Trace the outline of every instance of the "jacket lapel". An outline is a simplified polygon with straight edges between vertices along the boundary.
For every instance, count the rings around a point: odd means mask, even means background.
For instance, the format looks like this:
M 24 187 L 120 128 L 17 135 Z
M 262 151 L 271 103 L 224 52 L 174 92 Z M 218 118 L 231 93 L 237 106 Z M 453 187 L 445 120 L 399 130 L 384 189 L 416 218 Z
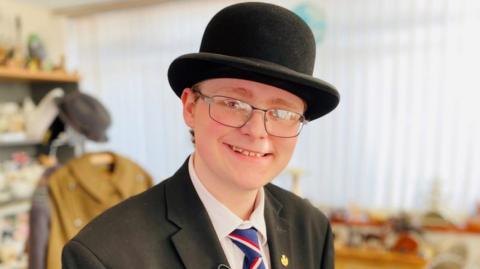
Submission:
M 97 169 L 94 164 L 91 163 L 89 159 L 92 154 L 85 154 L 80 157 L 74 159 L 68 162 L 66 165 L 75 179 L 95 201 L 99 203 L 104 204 L 108 203 L 108 198 L 105 194 L 110 192 L 112 188 L 110 181 L 106 173 L 100 173 Z
M 225 255 L 206 211 L 192 184 L 188 170 L 188 159 L 172 178 L 167 182 L 166 187 L 167 218 L 180 228 L 171 238 L 172 241 L 183 263 L 187 269 L 191 269 L 206 268 L 204 269 L 216 268 L 221 264 L 229 265 Z
M 289 242 L 291 241 L 289 227 L 287 222 L 280 214 L 282 207 L 281 203 L 269 192 L 268 185 L 265 189 L 265 218 L 267 229 L 268 244 L 269 248 L 271 265 L 271 269 L 298 268 L 292 263 L 294 263 Z

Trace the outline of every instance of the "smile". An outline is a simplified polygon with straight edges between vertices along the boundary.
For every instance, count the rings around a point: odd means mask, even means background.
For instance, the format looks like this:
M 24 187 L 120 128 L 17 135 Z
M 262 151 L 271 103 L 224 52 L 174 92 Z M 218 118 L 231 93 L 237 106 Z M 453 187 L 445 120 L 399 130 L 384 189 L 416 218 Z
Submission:
M 251 157 L 258 157 L 258 158 L 267 156 L 269 154 L 267 153 L 263 153 L 251 151 L 246 150 L 236 146 L 230 145 L 228 145 L 232 150 L 243 155 Z

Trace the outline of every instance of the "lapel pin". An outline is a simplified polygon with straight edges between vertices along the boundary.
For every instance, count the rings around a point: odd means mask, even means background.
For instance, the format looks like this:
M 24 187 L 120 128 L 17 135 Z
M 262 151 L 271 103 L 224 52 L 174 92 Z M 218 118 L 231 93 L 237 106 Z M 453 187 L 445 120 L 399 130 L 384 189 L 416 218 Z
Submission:
M 287 267 L 289 262 L 288 258 L 283 254 L 282 254 L 281 258 L 281 262 L 283 266 Z

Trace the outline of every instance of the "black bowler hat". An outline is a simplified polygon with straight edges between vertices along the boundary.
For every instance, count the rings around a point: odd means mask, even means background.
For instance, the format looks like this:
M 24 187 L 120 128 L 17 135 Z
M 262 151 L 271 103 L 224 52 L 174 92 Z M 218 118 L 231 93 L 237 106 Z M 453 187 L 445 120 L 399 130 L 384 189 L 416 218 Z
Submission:
M 106 142 L 108 139 L 106 135 L 106 131 L 111 124 L 111 118 L 109 113 L 102 103 L 95 98 L 89 95 L 76 91 L 75 91 L 59 99 L 57 103 L 59 110 L 59 116 L 62 121 L 90 140 L 98 142 Z
M 170 85 L 179 97 L 184 89 L 204 80 L 214 78 L 240 78 L 260 82 L 286 90 L 302 98 L 307 104 L 305 115 L 307 120 L 314 120 L 332 111 L 339 104 L 339 94 L 335 87 L 324 81 L 312 76 L 314 66 L 316 49 L 314 37 L 310 28 L 299 16 L 284 8 L 271 4 L 255 2 L 248 2 L 229 6 L 223 9 L 214 16 L 206 27 L 201 43 L 200 52 L 183 55 L 174 60 L 169 67 L 168 76 Z

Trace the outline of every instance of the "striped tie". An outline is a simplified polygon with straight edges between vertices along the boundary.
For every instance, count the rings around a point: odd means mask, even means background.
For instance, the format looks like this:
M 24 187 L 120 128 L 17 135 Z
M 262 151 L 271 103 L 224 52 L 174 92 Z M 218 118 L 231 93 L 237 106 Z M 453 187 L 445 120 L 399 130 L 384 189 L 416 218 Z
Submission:
M 263 260 L 258 241 L 257 232 L 253 227 L 248 229 L 237 229 L 230 234 L 229 237 L 236 246 L 240 248 L 245 255 L 243 269 L 266 269 Z

